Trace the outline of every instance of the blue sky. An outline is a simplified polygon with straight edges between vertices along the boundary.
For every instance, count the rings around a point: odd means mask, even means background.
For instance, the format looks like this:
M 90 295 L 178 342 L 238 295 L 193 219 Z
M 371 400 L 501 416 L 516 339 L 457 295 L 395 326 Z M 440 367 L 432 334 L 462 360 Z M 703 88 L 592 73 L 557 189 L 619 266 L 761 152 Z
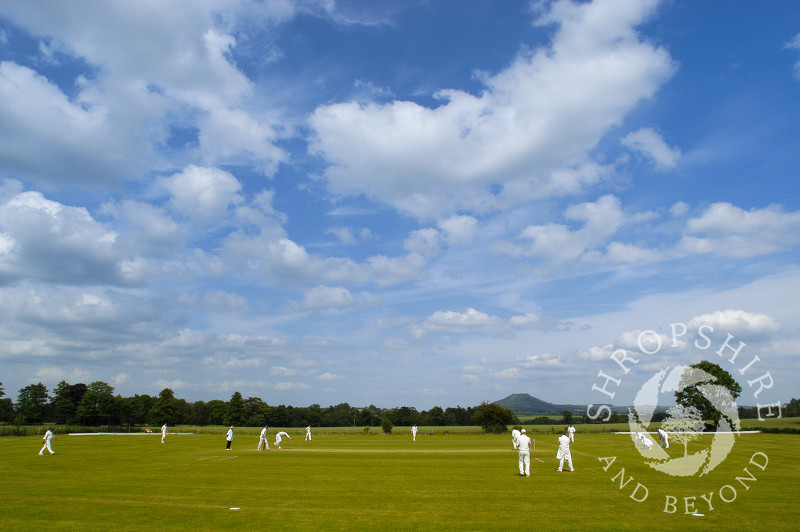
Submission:
M 275 404 L 465 406 L 524 392 L 553 402 L 630 404 L 638 386 L 662 368 L 710 359 L 732 372 L 744 386 L 742 404 L 781 402 L 800 395 L 791 377 L 800 370 L 800 199 L 797 185 L 800 137 L 800 8 L 797 3 L 634 1 L 421 1 L 387 2 L 190 0 L 170 2 L 5 2 L 0 7 L 0 378 L 8 396 L 30 383 L 109 381 L 121 395 L 156 394 L 166 386 L 188 400 L 227 399 L 235 391 Z M 608 399 L 591 388 L 616 369 L 615 398 Z M 637 353 L 637 338 L 664 343 L 652 354 Z M 624 373 L 613 354 L 637 359 Z

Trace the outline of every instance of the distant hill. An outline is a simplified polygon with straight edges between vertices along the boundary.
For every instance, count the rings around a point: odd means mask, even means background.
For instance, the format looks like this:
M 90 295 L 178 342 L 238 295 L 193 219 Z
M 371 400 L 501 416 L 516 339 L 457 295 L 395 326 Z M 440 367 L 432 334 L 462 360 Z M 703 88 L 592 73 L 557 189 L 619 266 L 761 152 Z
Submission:
M 561 415 L 566 410 L 579 415 L 585 415 L 587 411 L 587 405 L 567 404 L 554 404 L 534 397 L 526 393 L 521 394 L 512 394 L 494 403 L 510 409 L 516 414 L 539 415 Z M 608 405 L 613 413 L 618 413 L 625 414 L 633 407 Z M 655 412 L 662 412 L 667 410 L 669 405 L 656 407 Z
M 561 414 L 566 410 L 573 412 L 585 411 L 585 405 L 561 405 L 550 403 L 534 397 L 526 393 L 524 394 L 513 394 L 494 402 L 494 403 L 510 409 L 517 414 Z

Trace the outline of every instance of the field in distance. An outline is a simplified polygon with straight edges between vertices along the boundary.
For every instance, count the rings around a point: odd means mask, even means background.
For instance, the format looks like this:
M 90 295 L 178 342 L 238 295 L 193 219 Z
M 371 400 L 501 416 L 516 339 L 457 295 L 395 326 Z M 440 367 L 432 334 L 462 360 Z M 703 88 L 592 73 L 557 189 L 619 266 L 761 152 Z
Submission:
M 644 525 L 704 529 L 753 529 L 794 530 L 800 506 L 794 495 L 800 487 L 800 436 L 784 434 L 751 434 L 738 436 L 729 457 L 706 476 L 683 478 L 664 475 L 645 464 L 628 436 L 579 431 L 572 449 L 576 473 L 556 473 L 556 435 L 536 435 L 531 478 L 518 477 L 517 454 L 512 448 L 510 434 L 490 435 L 444 430 L 428 435 L 422 429 L 415 443 L 406 432 L 390 435 L 315 430 L 312 442 L 304 442 L 302 432 L 291 428 L 292 440 L 283 440 L 284 451 L 274 450 L 274 430 L 270 429 L 272 452 L 257 452 L 257 430 L 236 433 L 231 451 L 226 451 L 224 434 L 170 435 L 162 446 L 159 436 L 59 436 L 52 442 L 56 455 L 39 456 L 40 437 L 0 437 L 0 489 L 4 495 L 0 511 L 0 530 L 40 529 L 199 530 L 279 528 L 283 530 L 359 530 L 386 527 L 402 530 L 453 529 L 465 530 L 554 529 L 565 527 L 581 530 L 640 530 Z M 691 441 L 686 451 L 691 453 L 708 445 L 707 441 Z M 674 442 L 669 452 L 676 457 L 684 455 L 684 445 Z

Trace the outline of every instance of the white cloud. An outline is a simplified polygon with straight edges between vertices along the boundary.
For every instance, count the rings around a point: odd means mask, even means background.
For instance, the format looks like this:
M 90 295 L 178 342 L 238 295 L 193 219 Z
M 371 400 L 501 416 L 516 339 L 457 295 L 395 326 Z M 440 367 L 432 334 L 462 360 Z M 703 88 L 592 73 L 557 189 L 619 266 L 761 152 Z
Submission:
M 170 202 L 173 209 L 183 215 L 201 220 L 207 220 L 221 217 L 225 215 L 228 207 L 241 203 L 243 199 L 240 194 L 241 184 L 233 175 L 228 172 L 214 168 L 207 168 L 190 165 L 181 172 L 162 179 L 159 183 L 171 193 Z
M 688 212 L 690 207 L 688 204 L 682 201 L 678 201 L 670 207 L 669 211 L 673 216 L 678 217 L 682 216 Z
M 304 310 L 342 309 L 351 307 L 355 304 L 355 300 L 348 289 L 341 287 L 335 287 L 320 285 L 306 291 L 302 303 L 299 307 Z
M 527 313 L 528 314 L 512 316 L 509 321 L 510 325 L 517 328 L 528 328 L 538 326 L 540 319 L 538 315 Z
M 730 257 L 743 258 L 791 249 L 800 242 L 800 212 L 786 212 L 779 206 L 773 205 L 760 209 L 754 208 L 748 211 L 725 202 L 711 204 L 699 217 L 688 219 L 685 234 L 679 243 L 678 248 L 688 253 L 713 254 Z
M 62 380 L 72 384 L 79 382 L 85 382 L 91 378 L 91 373 L 83 369 L 77 367 L 71 370 L 66 370 L 65 368 L 54 366 L 44 366 L 37 369 L 35 375 L 36 379 L 44 383 L 56 383 Z
M 200 132 L 198 137 L 200 148 L 206 161 L 211 164 L 222 164 L 235 161 L 239 164 L 250 159 L 267 175 L 274 174 L 279 163 L 286 161 L 287 155 L 273 144 L 279 137 L 269 124 L 257 119 L 247 112 L 236 109 L 228 109 L 221 103 L 215 102 L 215 106 L 208 109 L 206 115 L 198 121 Z
M 296 382 L 282 382 L 275 384 L 274 389 L 278 391 L 308 390 L 312 389 L 312 387 L 302 383 Z
M 666 255 L 659 251 L 638 246 L 631 244 L 626 244 L 618 242 L 610 242 L 606 248 L 606 254 L 605 259 L 609 262 L 617 264 L 630 264 L 659 261 L 665 259 Z
M 152 148 L 144 141 L 147 118 L 140 116 L 123 118 L 119 116 L 120 107 L 109 107 L 102 102 L 87 102 L 82 98 L 71 100 L 52 82 L 30 69 L 10 61 L 3 61 L 0 72 L 0 156 L 5 172 L 19 172 L 45 186 L 51 187 L 57 184 L 72 186 L 115 185 L 127 178 L 135 178 L 141 161 L 153 158 Z M 141 89 L 129 87 L 126 94 L 119 97 L 128 99 L 132 105 L 143 96 Z
M 404 242 L 405 249 L 414 254 L 427 258 L 432 258 L 438 256 L 441 250 L 440 246 L 441 234 L 439 231 L 433 228 L 426 228 L 413 231 Z
M 486 89 L 478 96 L 457 90 L 442 90 L 436 95 L 442 104 L 432 109 L 407 100 L 381 104 L 342 103 L 318 107 L 309 121 L 314 131 L 311 150 L 325 157 L 330 164 L 323 175 L 331 191 L 337 194 L 366 194 L 421 219 L 458 210 L 482 212 L 544 196 L 576 191 L 597 180 L 597 173 L 573 172 L 589 164 L 588 155 L 607 131 L 618 124 L 637 103 L 649 97 L 673 74 L 674 66 L 666 51 L 639 40 L 633 28 L 653 13 L 655 2 L 626 1 L 579 4 L 564 1 L 555 3 L 538 22 L 559 26 L 549 48 L 521 54 L 509 67 L 495 75 L 481 77 Z M 506 191 L 497 196 L 489 191 L 490 185 L 499 185 Z
M 471 243 L 477 230 L 477 221 L 473 216 L 460 215 L 450 217 L 439 221 L 438 225 L 444 235 L 445 240 L 450 244 L 465 245 Z
M 184 391 L 191 390 L 196 388 L 196 386 L 192 384 L 179 379 L 169 380 L 162 379 L 158 379 L 154 384 L 159 390 L 159 392 L 164 389 L 169 388 L 174 392 L 179 391 Z
M 774 333 L 781 329 L 781 324 L 776 318 L 762 313 L 754 313 L 739 309 L 740 310 L 727 309 L 693 317 L 686 325 L 691 329 L 696 329 L 703 325 L 712 326 L 715 331 L 723 331 L 734 335 Z
M 663 139 L 661 135 L 651 128 L 643 128 L 626 135 L 621 141 L 622 145 L 630 149 L 641 153 L 653 161 L 657 168 L 664 170 L 674 168 L 680 159 L 681 153 L 677 147 L 670 147 Z
M 784 46 L 788 49 L 800 50 L 800 34 L 798 34 Z M 800 61 L 797 61 L 794 66 L 795 77 L 800 81 Z
M 602 245 L 617 231 L 624 221 L 624 217 L 618 198 L 607 194 L 593 203 L 588 202 L 571 206 L 565 211 L 565 219 L 585 222 L 578 230 L 571 230 L 568 226 L 559 224 L 534 225 L 524 228 L 519 239 L 531 242 L 518 249 L 523 255 L 547 260 L 557 264 L 576 259 L 582 256 L 586 251 Z
M 356 244 L 356 238 L 354 234 L 353 229 L 349 227 L 340 226 L 330 227 L 331 228 L 326 229 L 326 233 L 332 234 L 342 243 L 346 245 L 352 245 Z
M 281 366 L 273 366 L 270 371 L 270 375 L 286 377 L 293 376 L 297 374 L 297 370 L 295 369 L 285 367 Z
M 491 334 L 507 334 L 509 328 L 507 324 L 497 316 L 492 316 L 469 307 L 465 312 L 451 311 L 438 311 L 431 315 L 420 325 L 412 328 L 414 335 L 419 336 L 431 331 L 461 333 L 479 332 Z
M 566 365 L 559 356 L 551 353 L 542 353 L 535 355 L 530 355 L 521 359 L 517 359 L 516 363 L 523 368 L 546 368 L 565 367 Z
M 607 360 L 612 355 L 616 348 L 612 343 L 604 346 L 593 346 L 587 349 L 582 349 L 578 351 L 579 358 L 595 362 Z
M 225 312 L 240 311 L 244 311 L 248 310 L 249 306 L 247 298 L 241 295 L 220 290 L 216 290 L 207 292 L 203 299 L 205 305 L 216 310 Z
M 116 284 L 125 284 L 120 265 L 122 257 L 117 252 L 116 242 L 118 234 L 104 225 L 95 221 L 86 209 L 81 207 L 71 207 L 46 199 L 40 192 L 23 192 L 0 204 L 0 279 L 13 280 L 24 278 L 69 284 L 93 284 L 101 282 Z
M 254 94 L 252 83 L 237 67 L 231 57 L 237 43 L 231 32 L 238 16 L 246 16 L 248 23 L 263 22 L 265 29 L 292 16 L 295 9 L 287 2 L 268 2 L 261 6 L 252 3 L 175 1 L 167 3 L 144 1 L 135 3 L 105 2 L 92 6 L 87 17 L 87 10 L 52 1 L 45 10 L 24 2 L 2 7 L 5 15 L 34 35 L 45 35 L 49 38 L 45 53 L 51 62 L 59 59 L 53 50 L 84 65 L 86 70 L 77 75 L 74 86 L 62 90 L 52 82 L 26 68 L 4 61 L 0 73 L 0 156 L 11 168 L 22 169 L 43 183 L 62 181 L 71 186 L 141 178 L 140 169 L 162 164 L 157 155 L 169 142 L 172 124 L 197 133 L 182 149 L 191 159 L 211 164 L 246 160 L 270 175 L 287 156 L 274 144 L 280 134 L 265 115 L 249 108 Z M 64 91 L 78 89 L 77 95 L 69 98 Z
M 344 378 L 343 376 L 334 374 L 327 372 L 325 372 L 315 377 L 316 379 L 326 381 L 339 380 Z

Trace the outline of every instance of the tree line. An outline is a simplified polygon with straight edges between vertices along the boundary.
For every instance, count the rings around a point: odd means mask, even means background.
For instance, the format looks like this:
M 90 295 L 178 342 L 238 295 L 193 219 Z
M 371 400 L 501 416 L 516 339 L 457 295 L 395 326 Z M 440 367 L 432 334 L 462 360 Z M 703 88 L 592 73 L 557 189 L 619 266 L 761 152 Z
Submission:
M 372 405 L 360 408 L 344 403 L 326 407 L 315 404 L 305 407 L 281 405 L 269 405 L 258 397 L 245 398 L 238 391 L 233 393 L 228 401 L 218 400 L 189 402 L 175 396 L 173 390 L 165 388 L 157 396 L 139 395 L 124 397 L 114 394 L 113 386 L 101 381 L 73 384 L 61 380 L 51 394 L 43 383 L 28 385 L 20 390 L 16 402 L 6 397 L 0 382 L 0 421 L 18 425 L 48 423 L 88 426 L 169 425 L 210 425 L 303 427 L 308 425 L 332 427 L 343 426 L 381 426 L 385 418 L 394 426 L 458 426 L 487 423 L 492 426 L 517 422 L 516 416 L 508 409 L 500 407 L 500 416 L 496 421 L 497 409 L 491 408 L 487 415 L 484 405 L 464 408 L 460 406 L 444 408 L 437 406 L 423 412 L 408 406 L 385 409 Z

